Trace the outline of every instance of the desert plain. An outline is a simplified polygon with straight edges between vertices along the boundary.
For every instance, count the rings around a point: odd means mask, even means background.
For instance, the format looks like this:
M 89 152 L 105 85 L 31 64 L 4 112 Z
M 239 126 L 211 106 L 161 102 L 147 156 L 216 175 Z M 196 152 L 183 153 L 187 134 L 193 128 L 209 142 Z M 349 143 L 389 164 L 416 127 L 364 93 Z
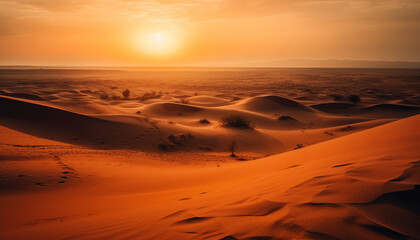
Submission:
M 214 68 L 36 69 L 0 69 L 0 239 L 194 239 L 229 240 L 308 239 L 420 239 L 420 70 L 378 69 L 290 69 L 268 68 Z

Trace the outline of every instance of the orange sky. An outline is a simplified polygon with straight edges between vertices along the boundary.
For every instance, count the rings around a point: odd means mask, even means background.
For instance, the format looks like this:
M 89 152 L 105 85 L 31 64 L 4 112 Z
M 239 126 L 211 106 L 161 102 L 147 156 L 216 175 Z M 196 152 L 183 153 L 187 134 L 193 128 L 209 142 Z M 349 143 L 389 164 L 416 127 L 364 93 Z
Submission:
M 163 65 L 193 65 L 210 66 L 228 65 L 239 66 L 251 63 L 287 59 L 343 59 L 420 61 L 420 0 L 350 0 L 346 1 L 332 0 L 159 0 L 155 1 L 111 0 L 0 0 L 0 64 L 5 65 L 25 64 L 34 65 L 131 65 L 140 66 Z

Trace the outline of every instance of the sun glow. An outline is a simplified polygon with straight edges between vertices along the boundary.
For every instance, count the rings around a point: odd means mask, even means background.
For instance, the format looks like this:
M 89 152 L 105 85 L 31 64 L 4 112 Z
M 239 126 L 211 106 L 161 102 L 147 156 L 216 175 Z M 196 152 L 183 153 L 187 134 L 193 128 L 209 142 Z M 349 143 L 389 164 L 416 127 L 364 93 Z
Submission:
M 175 54 L 179 50 L 181 43 L 179 34 L 171 32 L 154 32 L 142 34 L 139 42 L 137 39 L 136 43 L 142 52 L 147 55 L 154 56 L 167 56 Z

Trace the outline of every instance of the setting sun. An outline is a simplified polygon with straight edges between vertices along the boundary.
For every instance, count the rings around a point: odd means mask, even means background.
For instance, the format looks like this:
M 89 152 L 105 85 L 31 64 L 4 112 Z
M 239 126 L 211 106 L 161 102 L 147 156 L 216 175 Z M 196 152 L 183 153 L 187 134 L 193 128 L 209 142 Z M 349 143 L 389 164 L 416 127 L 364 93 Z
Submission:
M 135 43 L 142 53 L 146 55 L 153 56 L 169 56 L 175 54 L 179 50 L 180 46 L 180 40 L 178 35 L 174 33 L 164 32 L 157 32 L 144 33 L 140 35 L 140 42 L 137 38 Z

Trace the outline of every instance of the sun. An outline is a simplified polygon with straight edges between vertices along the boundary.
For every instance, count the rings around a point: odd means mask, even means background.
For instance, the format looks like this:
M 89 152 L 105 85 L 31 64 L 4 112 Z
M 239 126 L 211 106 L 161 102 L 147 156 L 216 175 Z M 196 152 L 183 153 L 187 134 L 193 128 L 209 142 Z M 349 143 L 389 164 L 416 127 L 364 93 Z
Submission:
M 175 54 L 179 50 L 180 46 L 180 38 L 178 34 L 171 32 L 167 32 L 160 31 L 156 32 L 152 32 L 146 33 L 141 34 L 140 39 L 136 43 L 143 54 L 154 56 L 169 56 Z
M 165 43 L 166 37 L 166 35 L 162 33 L 155 33 L 153 36 L 154 43 L 157 44 L 161 44 L 161 45 Z

